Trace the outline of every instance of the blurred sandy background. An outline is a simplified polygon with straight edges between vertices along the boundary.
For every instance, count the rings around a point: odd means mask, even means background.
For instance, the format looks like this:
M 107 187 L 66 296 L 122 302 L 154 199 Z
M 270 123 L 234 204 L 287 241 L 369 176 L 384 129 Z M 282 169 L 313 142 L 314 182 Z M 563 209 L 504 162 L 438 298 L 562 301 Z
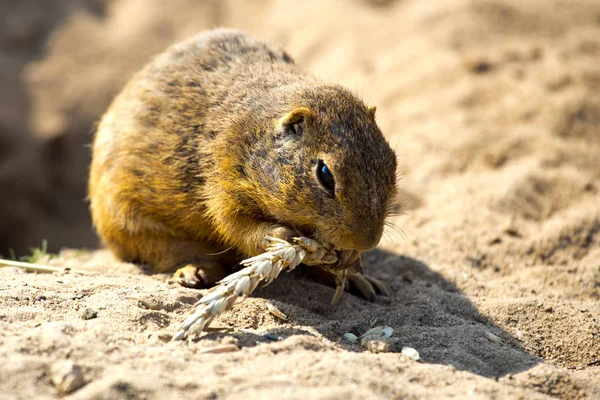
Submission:
M 68 398 L 410 398 L 600 398 L 600 0 L 439 0 L 254 1 L 210 0 L 3 0 L 0 7 L 0 255 L 24 254 L 47 238 L 49 249 L 97 247 L 84 198 L 93 126 L 130 75 L 167 46 L 201 30 L 219 26 L 236 27 L 281 45 L 305 68 L 325 80 L 344 84 L 378 107 L 378 123 L 399 155 L 404 215 L 395 220 L 406 236 L 391 232 L 377 250 L 366 255 L 366 270 L 390 282 L 396 294 L 393 304 L 369 303 L 347 295 L 338 307 L 328 306 L 333 289 L 288 275 L 221 317 L 215 324 L 229 330 L 213 333 L 190 346 L 166 343 L 199 292 L 166 285 L 166 276 L 146 275 L 134 265 L 116 263 L 107 252 L 64 251 L 48 262 L 85 271 L 58 275 L 32 275 L 10 268 L 0 268 L 0 391 L 9 398 L 54 398 L 50 367 L 58 360 L 69 358 L 81 366 L 87 384 Z M 393 327 L 399 340 L 393 353 L 373 355 L 339 339 L 347 332 L 363 333 L 373 319 Z M 200 348 L 235 341 L 242 350 L 226 354 L 199 354 Z M 265 311 L 268 298 L 290 317 L 284 324 Z M 415 363 L 397 353 L 405 345 L 419 350 L 424 363 Z M 501 345 L 487 340 L 485 331 L 501 337 Z

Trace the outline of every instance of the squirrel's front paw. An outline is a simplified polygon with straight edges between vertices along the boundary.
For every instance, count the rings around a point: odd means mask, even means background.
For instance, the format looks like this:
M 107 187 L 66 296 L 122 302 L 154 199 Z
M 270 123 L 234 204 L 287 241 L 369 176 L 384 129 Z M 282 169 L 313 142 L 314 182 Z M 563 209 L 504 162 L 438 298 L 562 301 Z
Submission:
M 270 243 L 270 237 L 272 237 L 283 240 L 287 242 L 292 242 L 294 237 L 299 236 L 299 233 L 285 226 L 276 226 L 268 232 L 264 239 L 264 249 L 266 250 Z

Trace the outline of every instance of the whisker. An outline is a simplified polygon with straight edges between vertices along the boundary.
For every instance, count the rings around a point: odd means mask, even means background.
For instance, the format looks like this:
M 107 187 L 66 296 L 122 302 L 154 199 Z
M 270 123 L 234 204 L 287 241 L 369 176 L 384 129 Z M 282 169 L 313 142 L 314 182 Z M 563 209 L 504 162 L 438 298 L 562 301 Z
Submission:
M 389 233 L 385 231 L 383 231 L 383 237 L 382 235 L 381 240 L 383 240 L 387 243 L 385 244 L 389 244 L 390 236 L 389 238 Z
M 403 210 L 407 208 L 407 204 L 403 202 L 402 202 L 398 199 L 394 199 L 391 203 L 387 205 L 386 210 L 386 215 L 389 216 L 407 215 Z
M 391 232 L 392 232 L 399 235 L 403 237 L 406 242 L 406 243 L 410 243 L 409 239 L 406 233 L 399 227 L 395 224 L 390 221 L 385 221 L 384 224 L 385 226 L 390 228 Z
M 207 253 L 206 255 L 210 256 L 214 256 L 223 254 L 230 250 L 234 248 L 234 245 L 231 246 L 220 252 L 214 253 Z
M 384 229 L 383 238 L 386 240 L 387 244 L 395 244 L 395 242 L 392 237 L 390 232 L 385 230 Z
M 393 212 L 388 212 L 386 216 L 389 217 L 404 216 L 408 216 L 409 214 L 405 212 L 401 211 L 391 211 Z

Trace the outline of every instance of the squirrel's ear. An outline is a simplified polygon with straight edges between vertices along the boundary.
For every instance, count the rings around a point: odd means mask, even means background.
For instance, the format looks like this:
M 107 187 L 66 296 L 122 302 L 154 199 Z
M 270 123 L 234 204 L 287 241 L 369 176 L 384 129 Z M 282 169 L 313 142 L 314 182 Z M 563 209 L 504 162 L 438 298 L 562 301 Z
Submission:
M 369 112 L 373 119 L 375 119 L 375 116 L 377 108 L 375 105 L 369 105 L 368 108 Z
M 299 107 L 280 118 L 279 123 L 280 127 L 290 130 L 294 134 L 299 135 L 303 133 L 307 125 L 311 122 L 313 115 L 310 109 L 303 107 Z

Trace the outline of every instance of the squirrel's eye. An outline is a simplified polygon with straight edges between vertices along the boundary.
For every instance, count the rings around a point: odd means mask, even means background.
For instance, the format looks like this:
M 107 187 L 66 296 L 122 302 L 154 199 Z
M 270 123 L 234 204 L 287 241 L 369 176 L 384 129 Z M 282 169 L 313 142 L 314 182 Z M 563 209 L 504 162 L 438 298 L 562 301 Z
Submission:
M 319 182 L 324 189 L 334 198 L 335 192 L 335 181 L 332 173 L 325 163 L 320 159 L 317 164 L 316 174 Z

